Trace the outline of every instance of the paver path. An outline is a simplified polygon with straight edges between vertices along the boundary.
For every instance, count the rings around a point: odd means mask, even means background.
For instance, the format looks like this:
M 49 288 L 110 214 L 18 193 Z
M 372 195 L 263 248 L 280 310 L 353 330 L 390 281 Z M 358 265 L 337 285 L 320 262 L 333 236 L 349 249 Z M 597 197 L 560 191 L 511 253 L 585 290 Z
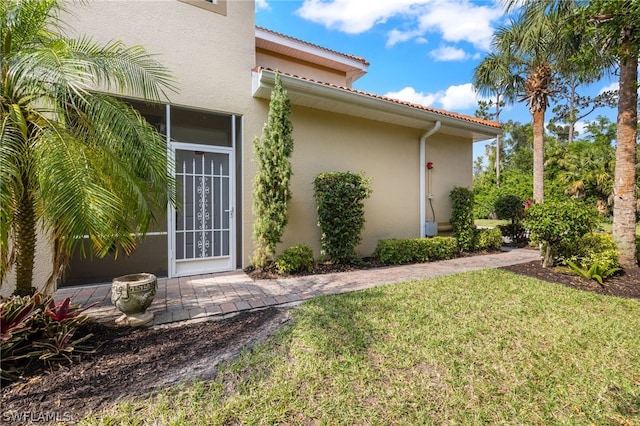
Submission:
M 305 276 L 274 280 L 253 280 L 242 271 L 168 279 L 159 277 L 157 294 L 149 310 L 155 313 L 153 325 L 208 318 L 241 311 L 302 301 L 315 296 L 349 292 L 386 284 L 487 268 L 494 268 L 532 261 L 540 259 L 538 251 L 529 249 L 516 249 L 505 252 L 478 256 L 465 257 L 442 261 L 329 274 Z M 71 296 L 72 302 L 84 305 L 99 301 L 97 306 L 86 311 L 99 321 L 112 321 L 120 315 L 110 301 L 110 283 L 94 285 L 62 288 L 55 293 L 56 301 Z

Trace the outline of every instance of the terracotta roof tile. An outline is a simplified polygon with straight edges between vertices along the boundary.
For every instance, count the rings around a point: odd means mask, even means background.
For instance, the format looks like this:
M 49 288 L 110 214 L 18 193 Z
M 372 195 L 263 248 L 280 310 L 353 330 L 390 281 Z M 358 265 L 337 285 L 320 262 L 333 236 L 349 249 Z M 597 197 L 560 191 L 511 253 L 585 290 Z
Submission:
M 359 90 L 338 85 L 331 83 L 327 83 L 287 73 L 282 72 L 269 68 L 257 66 L 252 70 L 258 72 L 263 69 L 272 72 L 278 72 L 283 75 L 310 82 L 325 86 L 331 87 L 342 90 L 394 103 L 407 106 L 421 110 L 435 113 L 441 115 L 495 128 L 502 128 L 499 123 L 479 118 L 430 107 L 424 105 L 412 103 L 372 93 Z
M 333 53 L 356 61 L 368 66 L 370 63 L 365 58 L 336 51 L 319 45 L 307 42 L 303 40 L 286 35 L 260 26 L 256 26 L 256 28 L 288 39 L 294 41 L 310 46 L 324 50 L 324 51 Z

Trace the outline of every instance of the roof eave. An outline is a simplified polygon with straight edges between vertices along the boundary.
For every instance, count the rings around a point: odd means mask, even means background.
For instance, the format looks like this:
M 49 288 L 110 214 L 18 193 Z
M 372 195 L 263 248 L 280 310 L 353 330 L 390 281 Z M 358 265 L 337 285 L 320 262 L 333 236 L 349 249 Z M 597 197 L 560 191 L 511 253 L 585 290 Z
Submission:
M 313 63 L 342 71 L 348 74 L 350 78 L 354 81 L 367 73 L 369 64 L 366 61 L 332 51 L 295 39 L 258 27 L 255 28 L 256 45 L 268 50 L 273 50 L 275 46 L 279 46 L 287 48 L 297 53 L 300 59 L 307 60 Z
M 460 118 L 452 117 L 433 111 L 426 110 L 380 98 L 291 76 L 281 74 L 280 78 L 293 104 L 313 108 L 330 111 L 362 118 L 419 129 L 430 129 L 437 120 L 441 122 L 441 132 L 471 138 L 474 142 L 492 139 L 503 132 L 501 128 L 468 121 Z M 252 96 L 258 98 L 269 99 L 275 80 L 275 72 L 264 69 L 258 69 L 253 72 L 253 81 Z

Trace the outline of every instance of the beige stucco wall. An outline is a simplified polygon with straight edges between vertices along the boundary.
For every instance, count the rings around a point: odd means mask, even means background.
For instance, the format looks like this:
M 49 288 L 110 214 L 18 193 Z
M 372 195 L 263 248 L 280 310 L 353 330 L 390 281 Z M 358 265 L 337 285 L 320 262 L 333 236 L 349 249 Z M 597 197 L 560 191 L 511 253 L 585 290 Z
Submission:
M 178 93 L 169 94 L 171 103 L 240 114 L 246 113 L 252 103 L 251 93 L 251 68 L 255 66 L 254 21 L 254 4 L 250 1 L 227 1 L 227 16 L 222 15 L 174 0 L 155 0 L 151 1 L 93 1 L 86 5 L 72 2 L 73 16 L 65 21 L 78 34 L 87 34 L 100 41 L 120 40 L 127 45 L 143 45 L 149 53 L 156 54 L 159 61 L 171 70 L 177 81 Z
M 279 250 L 303 242 L 313 247 L 318 256 L 320 231 L 317 225 L 316 205 L 313 196 L 313 179 L 317 174 L 328 171 L 341 171 L 362 172 L 371 179 L 372 196 L 365 201 L 366 226 L 358 252 L 362 256 L 371 255 L 379 239 L 418 237 L 420 232 L 420 191 L 419 139 L 425 130 L 408 128 L 301 107 L 294 107 L 292 113 L 295 144 L 292 160 L 293 170 L 292 191 L 293 195 L 289 211 L 289 221 Z M 449 193 L 454 186 L 471 186 L 471 168 L 472 142 L 435 133 L 427 142 L 427 160 L 436 164 L 433 174 L 433 205 L 438 221 L 448 221 L 451 213 Z M 250 185 L 246 185 L 245 191 L 250 192 Z M 248 238 L 244 244 L 251 244 Z
M 266 51 L 259 48 L 256 52 L 256 65 L 285 73 L 291 74 L 326 83 L 334 84 L 346 87 L 351 87 L 350 83 L 347 79 L 346 73 L 315 65 L 302 61 L 289 58 Z

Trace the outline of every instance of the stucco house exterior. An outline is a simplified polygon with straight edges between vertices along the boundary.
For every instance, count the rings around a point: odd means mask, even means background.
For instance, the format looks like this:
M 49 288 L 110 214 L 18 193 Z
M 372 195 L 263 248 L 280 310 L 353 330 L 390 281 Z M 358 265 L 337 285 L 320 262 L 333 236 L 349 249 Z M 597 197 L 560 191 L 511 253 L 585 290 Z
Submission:
M 129 45 L 141 44 L 171 70 L 177 81 L 178 93 L 170 95 L 170 104 L 153 106 L 134 103 L 148 120 L 167 136 L 168 147 L 175 155 L 180 209 L 170 209 L 167 220 L 151 232 L 129 258 L 109 259 L 73 259 L 62 285 L 110 281 L 114 276 L 141 271 L 172 277 L 227 271 L 247 266 L 253 249 L 252 181 L 257 170 L 253 158 L 253 139 L 260 135 L 268 113 L 269 98 L 277 71 L 291 99 L 294 136 L 292 199 L 289 208 L 289 221 L 279 250 L 302 242 L 312 246 L 319 257 L 320 239 L 312 183 L 318 173 L 329 171 L 363 172 L 372 179 L 372 196 L 366 202 L 366 227 L 358 252 L 364 256 L 371 254 L 379 239 L 424 237 L 426 219 L 432 219 L 431 201 L 437 222 L 447 223 L 452 210 L 448 194 L 454 186 L 472 186 L 472 143 L 493 138 L 502 131 L 497 123 L 354 90 L 353 83 L 367 72 L 369 64 L 365 59 L 323 48 L 255 25 L 254 1 L 160 0 L 156 1 L 97 1 L 82 5 L 73 3 L 67 24 L 76 31 L 103 42 L 118 39 Z M 44 281 L 50 272 L 49 247 L 40 239 L 35 279 Z M 6 282 L 2 294 L 13 291 Z M 429 172 L 426 163 L 434 164 Z

